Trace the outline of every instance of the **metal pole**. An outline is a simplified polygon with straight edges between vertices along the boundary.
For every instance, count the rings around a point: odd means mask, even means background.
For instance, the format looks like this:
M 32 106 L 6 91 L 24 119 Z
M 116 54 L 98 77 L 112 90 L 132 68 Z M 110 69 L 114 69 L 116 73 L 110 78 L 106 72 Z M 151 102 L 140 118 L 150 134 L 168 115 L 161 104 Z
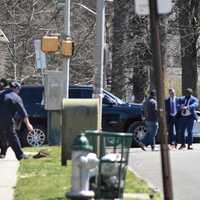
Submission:
M 160 43 L 159 22 L 159 16 L 157 8 L 157 0 L 149 0 L 150 4 L 150 12 L 151 30 L 151 34 L 153 57 L 154 74 L 156 81 L 156 86 L 158 103 L 159 123 L 159 133 L 161 137 L 161 152 L 162 172 L 163 182 L 164 200 L 173 200 L 173 195 L 172 182 L 171 171 L 169 154 L 168 147 L 168 137 L 166 125 L 165 109 L 164 100 L 165 96 L 164 95 L 164 88 L 165 90 L 164 83 L 164 68 L 161 63 L 161 48 Z
M 104 0 L 97 0 L 96 11 L 96 54 L 96 60 L 95 79 L 95 83 L 94 94 L 99 100 L 99 107 L 98 126 L 98 130 L 101 130 L 102 128 L 102 106 L 103 88 L 103 77 L 104 59 L 104 42 L 105 24 L 105 4 Z
M 63 98 L 68 98 L 69 96 L 69 73 L 70 59 L 68 58 L 64 58 L 63 65 L 63 82 L 64 86 L 63 91 Z M 70 36 L 70 3 L 71 3 L 70 0 L 66 0 L 65 3 L 64 20 L 64 35 L 66 36 Z M 62 147 L 61 152 L 62 150 L 61 161 L 62 165 L 67 165 L 66 156 L 67 153 L 64 146 L 65 143 L 64 142 L 66 139 L 66 134 L 62 133 Z
M 64 91 L 63 96 L 66 98 L 68 98 L 69 94 L 69 73 L 70 59 L 68 58 L 64 58 L 63 65 L 63 75 Z M 70 0 L 66 0 L 65 3 L 64 20 L 64 34 L 65 36 L 69 36 L 71 35 L 70 32 Z
M 15 7 L 13 13 L 14 17 L 13 30 L 13 45 L 14 59 L 14 80 L 17 80 L 17 63 L 16 48 L 16 20 L 15 16 L 16 18 L 15 11 Z

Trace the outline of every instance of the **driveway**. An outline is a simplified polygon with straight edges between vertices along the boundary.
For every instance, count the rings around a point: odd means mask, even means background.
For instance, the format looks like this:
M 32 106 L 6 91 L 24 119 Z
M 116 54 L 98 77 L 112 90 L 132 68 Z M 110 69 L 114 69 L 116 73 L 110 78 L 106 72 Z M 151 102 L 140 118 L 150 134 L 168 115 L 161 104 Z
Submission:
M 174 194 L 174 200 L 199 200 L 200 198 L 200 144 L 194 144 L 194 151 L 182 150 L 171 150 L 170 153 L 172 173 L 173 188 Z M 153 152 L 149 149 L 145 152 L 137 148 L 133 148 L 135 149 L 131 149 L 129 163 L 129 167 L 135 171 L 138 175 L 147 181 L 157 190 L 161 192 L 163 188 L 162 186 L 160 152 L 161 151 Z

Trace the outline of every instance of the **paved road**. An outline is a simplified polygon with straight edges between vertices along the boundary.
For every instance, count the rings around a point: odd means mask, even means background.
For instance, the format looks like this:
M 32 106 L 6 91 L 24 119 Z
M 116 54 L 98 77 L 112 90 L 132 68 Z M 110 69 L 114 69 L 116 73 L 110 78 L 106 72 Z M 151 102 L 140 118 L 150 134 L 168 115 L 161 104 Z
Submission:
M 19 163 L 16 159 L 14 154 L 12 150 L 9 148 L 5 159 L 0 159 L 0 200 L 13 200 L 14 189 L 16 182 L 16 174 L 19 164 Z
M 200 200 L 200 144 L 196 144 L 193 151 L 184 150 L 184 151 L 177 150 L 173 151 L 171 149 L 170 153 L 172 173 L 173 185 L 174 196 L 174 200 Z M 162 192 L 161 166 L 160 161 L 160 151 L 155 152 L 151 152 L 149 148 L 147 152 L 137 149 L 131 149 L 129 164 L 130 168 L 131 168 L 140 176 L 144 179 L 148 181 L 154 188 Z

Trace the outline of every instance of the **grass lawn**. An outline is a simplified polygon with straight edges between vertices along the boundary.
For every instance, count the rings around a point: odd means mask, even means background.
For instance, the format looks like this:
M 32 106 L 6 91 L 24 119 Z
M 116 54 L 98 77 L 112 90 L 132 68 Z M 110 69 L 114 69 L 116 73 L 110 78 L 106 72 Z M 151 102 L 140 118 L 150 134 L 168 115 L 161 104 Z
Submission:
M 71 173 L 71 162 L 68 162 L 68 167 L 61 166 L 60 161 L 60 147 L 44 147 L 49 150 L 50 156 L 46 158 L 36 159 L 32 159 L 25 160 L 20 163 L 20 167 L 18 173 L 18 179 L 15 191 L 15 200 L 64 200 L 65 198 L 64 196 L 65 192 L 70 191 Z M 154 200 L 160 200 L 160 196 L 158 193 L 154 193 L 147 185 L 144 181 L 137 178 L 133 173 L 129 171 L 127 175 L 126 182 L 125 192 L 132 193 L 147 193 L 152 194 Z M 41 148 L 26 148 L 25 151 L 37 153 Z

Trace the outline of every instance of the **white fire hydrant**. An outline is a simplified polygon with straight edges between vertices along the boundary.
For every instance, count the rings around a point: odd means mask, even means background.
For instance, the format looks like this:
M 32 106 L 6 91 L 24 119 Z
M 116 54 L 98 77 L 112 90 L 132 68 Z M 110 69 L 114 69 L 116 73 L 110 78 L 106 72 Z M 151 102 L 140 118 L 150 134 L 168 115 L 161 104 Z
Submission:
M 96 175 L 98 163 L 99 161 L 96 154 L 92 153 L 90 153 L 92 149 L 86 137 L 82 134 L 76 137 L 73 144 L 72 149 L 72 175 L 71 180 L 72 186 L 71 190 L 66 196 L 71 199 L 76 199 L 78 198 L 83 199 L 87 199 L 93 198 L 95 194 L 94 193 L 93 191 L 89 190 L 89 178 Z

